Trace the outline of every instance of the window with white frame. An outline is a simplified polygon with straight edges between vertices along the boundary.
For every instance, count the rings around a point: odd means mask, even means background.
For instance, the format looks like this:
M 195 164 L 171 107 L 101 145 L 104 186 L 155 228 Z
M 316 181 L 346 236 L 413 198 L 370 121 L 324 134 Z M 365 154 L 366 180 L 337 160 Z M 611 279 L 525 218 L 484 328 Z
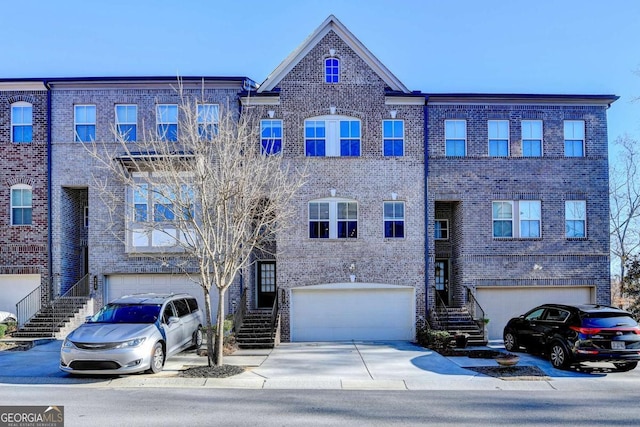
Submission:
M 383 120 L 383 156 L 404 156 L 404 120 L 393 120 Z
M 449 224 L 448 220 L 442 219 L 436 219 L 434 225 L 434 240 L 449 240 Z
M 488 127 L 489 149 L 489 156 L 494 157 L 509 157 L 509 124 L 508 120 L 488 120 Z
M 405 238 L 405 203 L 400 201 L 389 201 L 384 203 L 383 207 L 384 215 L 384 238 Z
M 263 154 L 270 155 L 279 154 L 282 149 L 282 120 L 276 119 L 267 119 L 265 120 L 261 120 L 261 151 Z
M 200 104 L 197 106 L 198 122 L 198 131 L 200 137 L 210 140 L 218 134 L 219 118 L 219 106 L 216 104 Z
M 116 126 L 116 130 L 120 138 L 124 141 L 133 142 L 137 141 L 137 105 L 123 104 L 117 104 L 115 108 Z
M 160 104 L 156 106 L 156 115 L 157 135 L 160 140 L 165 141 L 177 141 L 178 137 L 178 104 Z
M 95 141 L 96 135 L 96 105 L 74 105 L 74 122 L 75 142 L 90 142 Z
M 338 58 L 332 58 L 325 58 L 325 83 L 339 83 L 340 80 L 339 75 L 340 66 L 340 62 Z
M 309 237 L 313 239 L 353 239 L 357 238 L 358 209 L 357 202 L 350 200 L 335 199 L 322 199 L 309 202 Z
M 581 120 L 565 120 L 564 123 L 565 157 L 585 157 L 585 122 Z
M 582 200 L 573 200 L 571 201 L 565 201 L 565 234 L 567 238 L 586 238 L 586 201 Z
M 543 125 L 542 120 L 523 120 L 521 123 L 522 151 L 522 157 L 542 157 L 542 145 Z
M 32 225 L 32 187 L 25 184 L 17 184 L 11 187 L 10 195 L 11 209 L 11 225 Z
M 466 120 L 445 120 L 445 156 L 466 156 Z
M 523 238 L 541 238 L 541 202 L 537 200 L 530 200 L 512 201 L 509 200 L 505 201 L 492 201 L 493 238 L 512 238 L 516 236 Z
M 175 247 L 193 244 L 193 236 L 185 231 L 184 221 L 193 220 L 195 215 L 194 196 L 193 189 L 189 186 L 184 184 L 177 187 L 161 184 L 152 185 L 147 182 L 141 182 L 132 186 L 131 191 L 132 208 L 129 217 L 131 223 L 128 250 L 137 251 L 153 250 L 158 248 Z M 177 221 L 181 221 L 183 223 L 178 227 Z M 145 174 L 143 171 L 135 174 Z
M 319 156 L 320 157 L 347 157 L 360 156 L 361 130 L 361 123 L 359 119 L 343 116 L 332 116 L 326 116 L 316 117 L 305 120 L 305 155 L 311 157 Z
M 11 128 L 12 142 L 17 143 L 28 143 L 32 142 L 33 136 L 33 108 L 31 103 L 21 101 L 11 104 Z
M 522 238 L 541 238 L 541 201 L 518 201 L 519 209 L 519 236 Z

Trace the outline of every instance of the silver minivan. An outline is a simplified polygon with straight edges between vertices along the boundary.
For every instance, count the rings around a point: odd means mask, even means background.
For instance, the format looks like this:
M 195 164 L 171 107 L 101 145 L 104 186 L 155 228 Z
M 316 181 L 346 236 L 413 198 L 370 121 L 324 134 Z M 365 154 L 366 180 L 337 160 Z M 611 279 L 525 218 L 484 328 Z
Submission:
M 202 328 L 203 316 L 196 299 L 188 294 L 136 294 L 119 298 L 106 305 L 86 322 L 68 335 L 64 341 L 61 350 L 60 367 L 62 371 L 74 374 L 127 374 L 145 371 L 155 373 L 162 371 L 166 359 L 190 347 L 200 347 L 203 339 Z

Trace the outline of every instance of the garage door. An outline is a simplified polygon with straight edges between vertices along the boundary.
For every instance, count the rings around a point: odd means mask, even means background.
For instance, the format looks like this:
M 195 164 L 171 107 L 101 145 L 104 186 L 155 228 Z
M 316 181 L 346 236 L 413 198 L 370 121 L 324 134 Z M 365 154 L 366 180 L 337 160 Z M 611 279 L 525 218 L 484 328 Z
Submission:
M 516 317 L 539 305 L 547 303 L 564 303 L 571 304 L 592 303 L 595 287 L 585 286 L 581 287 L 486 287 L 478 288 L 476 297 L 485 312 L 485 316 L 491 320 L 488 325 L 489 339 L 494 340 L 502 339 L 503 329 L 510 318 Z
M 291 289 L 291 341 L 334 341 L 357 340 L 413 340 L 415 336 L 414 331 L 415 307 L 414 289 L 410 287 L 375 284 L 363 284 L 347 283 L 309 286 Z
M 150 274 L 142 274 L 140 275 L 111 275 L 106 277 L 105 297 L 105 301 L 109 302 L 121 296 L 138 293 L 187 293 L 192 295 L 196 298 L 201 309 L 204 315 L 205 309 L 204 296 L 202 288 L 197 284 L 190 281 L 186 276 L 182 275 Z M 212 321 L 215 321 L 217 306 L 217 289 L 212 289 L 211 298 Z M 224 308 L 228 311 L 228 303 Z
M 4 275 L 0 275 L 0 311 L 7 311 L 12 313 L 16 313 L 16 303 L 23 299 L 26 296 L 41 285 L 41 276 L 38 274 L 12 274 Z M 29 317 L 36 313 L 24 313 Z

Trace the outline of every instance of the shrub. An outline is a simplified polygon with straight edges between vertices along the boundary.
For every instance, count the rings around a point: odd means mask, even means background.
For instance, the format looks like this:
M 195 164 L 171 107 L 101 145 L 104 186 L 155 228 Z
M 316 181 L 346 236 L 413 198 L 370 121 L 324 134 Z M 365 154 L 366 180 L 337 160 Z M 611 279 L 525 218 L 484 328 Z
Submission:
M 0 338 L 3 338 L 7 329 L 7 325 L 3 324 L 0 324 Z
M 433 350 L 441 350 L 445 349 L 450 346 L 451 340 L 451 336 L 448 331 L 438 330 L 434 330 L 427 327 L 424 327 L 418 330 L 417 336 L 417 340 L 418 344 L 424 347 L 429 348 Z

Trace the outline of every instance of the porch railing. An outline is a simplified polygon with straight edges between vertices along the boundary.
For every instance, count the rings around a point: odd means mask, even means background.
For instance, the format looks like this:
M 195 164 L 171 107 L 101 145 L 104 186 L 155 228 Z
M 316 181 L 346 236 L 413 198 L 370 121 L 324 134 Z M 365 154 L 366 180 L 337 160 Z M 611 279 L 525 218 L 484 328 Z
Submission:
M 16 304 L 16 312 L 18 327 L 22 326 L 38 313 L 42 307 L 42 296 L 46 291 L 44 287 L 46 285 L 42 285 L 36 288 Z
M 276 330 L 279 325 L 278 324 L 279 316 L 278 309 L 279 311 L 278 300 L 278 295 L 276 292 L 272 309 L 271 322 L 270 320 L 271 339 L 275 340 Z
M 483 338 L 485 341 L 487 338 L 485 330 L 485 324 L 486 320 L 485 313 L 483 309 L 473 294 L 469 287 L 465 287 L 466 289 L 466 300 L 465 304 L 468 311 L 476 322 L 481 330 L 482 330 Z
M 447 306 L 442 299 L 435 287 L 433 287 L 434 295 L 435 295 L 436 307 L 432 312 L 435 319 L 438 325 L 438 329 L 447 330 L 449 325 L 449 317 L 448 312 L 446 309 Z
M 237 305 L 234 315 L 233 319 L 234 325 L 234 331 L 237 333 L 242 326 L 247 309 L 247 289 L 245 288 L 242 293 L 240 301 L 239 308 Z
M 76 298 L 89 297 L 90 293 L 90 274 L 87 274 L 77 282 L 62 295 L 51 303 L 54 305 L 61 300 L 65 298 Z

